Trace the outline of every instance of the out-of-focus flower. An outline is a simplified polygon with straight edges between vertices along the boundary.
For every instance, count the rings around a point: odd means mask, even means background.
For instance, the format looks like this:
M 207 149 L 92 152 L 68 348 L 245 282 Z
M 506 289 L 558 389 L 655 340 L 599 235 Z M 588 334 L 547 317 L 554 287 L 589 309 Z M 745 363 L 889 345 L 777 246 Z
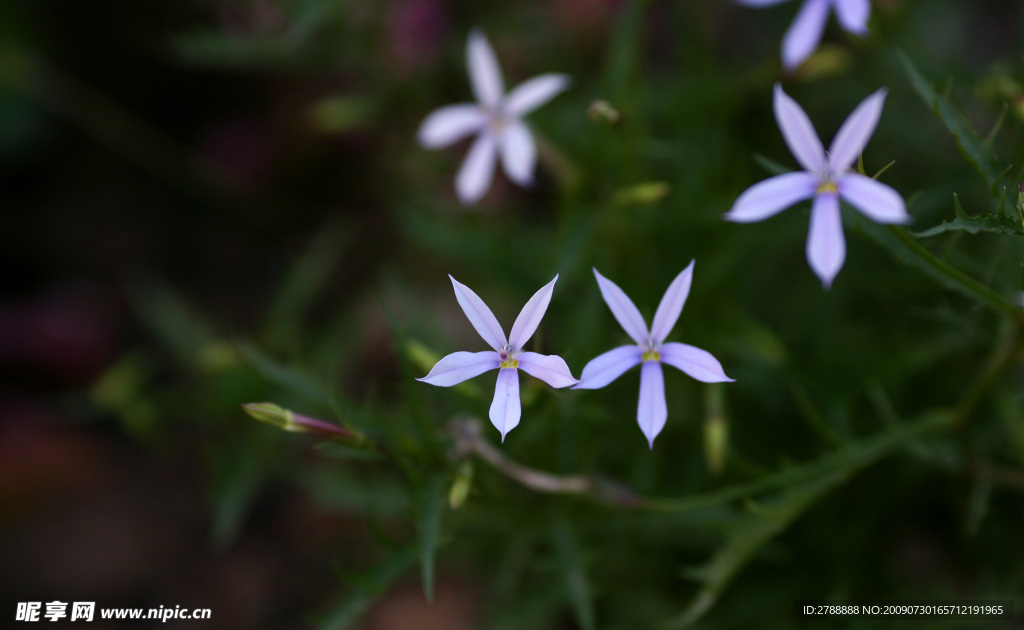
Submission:
M 565 361 L 557 356 L 522 351 L 522 348 L 535 332 L 549 305 L 554 285 L 558 278 L 557 274 L 554 279 L 533 295 L 523 308 L 513 324 L 510 337 L 506 338 L 504 331 L 489 308 L 473 291 L 450 276 L 458 302 L 475 329 L 493 350 L 480 352 L 456 352 L 441 359 L 426 376 L 417 380 L 438 386 L 449 387 L 494 369 L 499 369 L 494 398 L 489 410 L 489 417 L 492 423 L 501 433 L 503 442 L 507 433 L 520 424 L 521 410 L 517 369 L 521 369 L 555 388 L 563 388 L 578 382 L 571 374 Z
M 784 37 L 782 45 L 782 59 L 785 69 L 792 71 L 813 53 L 821 39 L 830 8 L 834 10 L 841 26 L 850 33 L 863 37 L 867 34 L 867 24 L 870 14 L 870 0 L 805 0 L 794 21 Z M 736 0 L 740 4 L 751 7 L 764 7 L 779 4 L 787 0 Z
M 667 411 L 661 362 L 667 363 L 703 383 L 734 381 L 725 375 L 720 362 L 705 350 L 685 344 L 665 341 L 681 313 L 691 287 L 694 260 L 690 264 L 673 280 L 662 299 L 649 329 L 636 306 L 618 286 L 593 269 L 601 294 L 616 319 L 636 344 L 618 347 L 593 359 L 584 367 L 580 381 L 574 389 L 596 389 L 606 386 L 632 367 L 642 363 L 638 412 L 638 422 L 651 447 L 655 438 L 663 428 L 667 417 Z
M 418 140 L 423 147 L 433 149 L 445 147 L 473 134 L 477 135 L 456 177 L 456 191 L 463 204 L 474 204 L 485 194 L 491 183 L 496 162 L 499 154 L 504 171 L 511 181 L 525 187 L 532 185 L 536 161 L 536 146 L 530 131 L 522 118 L 569 87 L 569 76 L 561 74 L 544 74 L 528 80 L 505 94 L 501 71 L 491 45 L 481 31 L 475 30 L 470 34 L 467 46 L 467 62 L 472 86 L 478 102 L 445 106 L 434 111 L 423 122 L 418 132 Z
M 765 219 L 802 200 L 813 198 L 806 251 L 809 264 L 828 289 L 845 261 L 845 245 L 839 202 L 841 197 L 869 218 L 879 223 L 896 224 L 910 222 L 903 199 L 893 188 L 849 169 L 871 137 L 880 116 L 886 94 L 885 88 L 877 91 L 862 102 L 849 116 L 840 128 L 826 154 L 806 113 L 776 84 L 774 92 L 774 113 L 784 139 L 796 159 L 807 170 L 772 177 L 751 187 L 739 197 L 724 218 L 737 222 L 755 222 Z

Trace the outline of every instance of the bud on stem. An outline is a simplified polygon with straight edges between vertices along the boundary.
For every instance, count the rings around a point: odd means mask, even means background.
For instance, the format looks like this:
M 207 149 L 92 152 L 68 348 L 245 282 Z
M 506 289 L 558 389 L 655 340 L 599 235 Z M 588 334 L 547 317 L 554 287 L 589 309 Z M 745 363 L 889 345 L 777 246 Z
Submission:
M 362 435 L 347 428 L 318 419 L 298 414 L 273 403 L 251 403 L 242 405 L 243 410 L 249 415 L 254 418 L 290 432 L 314 434 L 332 439 L 359 443 L 362 439 Z

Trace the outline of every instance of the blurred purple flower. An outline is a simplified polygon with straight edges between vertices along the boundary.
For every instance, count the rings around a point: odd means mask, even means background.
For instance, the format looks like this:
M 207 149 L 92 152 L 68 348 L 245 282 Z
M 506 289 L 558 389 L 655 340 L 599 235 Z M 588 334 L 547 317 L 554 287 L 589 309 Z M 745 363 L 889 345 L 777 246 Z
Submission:
M 664 343 L 681 313 L 691 287 L 694 260 L 690 264 L 673 280 L 659 304 L 650 331 L 635 304 L 618 286 L 593 269 L 602 296 L 617 320 L 636 345 L 621 346 L 596 357 L 584 367 L 580 381 L 573 389 L 596 389 L 606 386 L 632 367 L 642 363 L 638 412 L 638 422 L 652 449 L 654 440 L 663 428 L 667 417 L 667 411 L 661 362 L 667 363 L 700 381 L 708 383 L 732 381 L 724 372 L 718 360 L 705 350 L 677 342 Z
M 771 216 L 799 201 L 813 198 L 806 251 L 809 264 L 828 289 L 845 261 L 845 245 L 839 203 L 841 197 L 869 218 L 879 223 L 896 224 L 910 222 L 903 199 L 893 188 L 849 169 L 869 140 L 878 122 L 886 94 L 884 87 L 865 99 L 849 116 L 836 134 L 829 151 L 825 152 L 806 113 L 776 84 L 774 91 L 774 113 L 782 134 L 793 155 L 807 171 L 787 173 L 770 178 L 751 187 L 739 197 L 724 218 L 737 222 L 756 222 Z
M 499 369 L 494 398 L 489 410 L 491 423 L 501 432 L 503 442 L 507 433 L 519 424 L 521 413 L 517 368 L 522 370 L 556 388 L 563 388 L 578 382 L 571 374 L 565 361 L 557 356 L 522 351 L 522 348 L 535 332 L 548 307 L 558 274 L 552 281 L 540 289 L 525 305 L 513 325 L 510 337 L 506 339 L 504 331 L 488 307 L 473 291 L 450 276 L 458 302 L 475 329 L 493 350 L 480 352 L 456 352 L 441 359 L 426 376 L 417 380 L 441 387 L 450 387 L 490 370 Z
M 430 149 L 442 148 L 473 134 L 478 134 L 456 178 L 456 191 L 463 204 L 469 205 L 478 201 L 486 192 L 492 180 L 496 161 L 499 154 L 505 173 L 513 182 L 525 187 L 532 185 L 536 159 L 536 147 L 529 127 L 520 119 L 569 87 L 569 76 L 560 74 L 544 74 L 524 82 L 506 94 L 500 68 L 491 45 L 481 31 L 475 30 L 470 33 L 467 46 L 467 61 L 471 81 L 478 103 L 449 105 L 435 110 L 423 122 L 418 132 L 418 140 L 423 147 Z
M 834 10 L 840 24 L 846 31 L 862 37 L 867 34 L 867 24 L 870 14 L 870 0 L 805 0 L 792 25 L 785 35 L 782 46 L 782 58 L 784 66 L 787 70 L 793 70 L 815 51 L 821 39 L 830 8 Z M 779 4 L 787 0 L 736 0 L 740 4 L 751 7 L 764 7 Z

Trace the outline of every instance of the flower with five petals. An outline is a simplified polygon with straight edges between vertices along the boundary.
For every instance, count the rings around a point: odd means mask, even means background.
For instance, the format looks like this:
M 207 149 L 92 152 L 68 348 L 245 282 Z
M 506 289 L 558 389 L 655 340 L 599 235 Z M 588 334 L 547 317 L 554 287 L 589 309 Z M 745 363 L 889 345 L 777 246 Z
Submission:
M 521 413 L 518 373 L 520 369 L 556 388 L 563 388 L 578 382 L 571 374 L 567 365 L 561 357 L 523 351 L 523 347 L 535 332 L 547 309 L 558 274 L 554 279 L 534 294 L 517 317 L 508 338 L 489 308 L 473 291 L 450 276 L 458 302 L 475 329 L 493 350 L 480 352 L 456 352 L 441 359 L 426 377 L 416 379 L 437 386 L 450 387 L 493 369 L 499 369 L 494 397 L 489 412 L 490 421 L 501 433 L 503 442 L 507 433 L 519 424 Z
M 785 69 L 792 71 L 814 52 L 820 42 L 825 26 L 830 8 L 834 10 L 838 20 L 843 29 L 858 36 L 864 37 L 867 33 L 867 24 L 870 14 L 870 0 L 805 0 L 794 21 L 784 37 L 782 47 L 782 58 Z M 738 0 L 739 4 L 751 7 L 764 7 L 779 4 L 787 0 Z
M 474 30 L 469 37 L 467 47 L 467 63 L 472 86 L 478 102 L 445 106 L 434 111 L 423 122 L 418 132 L 418 140 L 423 147 L 430 149 L 443 148 L 473 134 L 477 135 L 456 177 L 456 192 L 462 203 L 468 205 L 476 203 L 489 189 L 498 155 L 508 179 L 526 188 L 532 184 L 537 152 L 533 136 L 522 118 L 569 87 L 569 76 L 561 74 L 544 74 L 526 81 L 505 95 L 501 71 L 491 45 L 481 32 Z
M 662 362 L 675 367 L 697 380 L 708 383 L 734 381 L 726 376 L 719 361 L 706 351 L 686 344 L 665 341 L 680 315 L 690 289 L 694 264 L 692 260 L 690 265 L 673 280 L 659 304 L 650 330 L 632 300 L 617 286 L 593 269 L 601 294 L 616 319 L 636 344 L 618 347 L 593 359 L 584 367 L 580 381 L 573 389 L 596 389 L 606 386 L 632 367 L 642 363 L 638 409 L 638 422 L 652 449 L 654 439 L 664 427 L 667 417 Z
M 866 99 L 850 114 L 837 133 L 826 154 L 806 113 L 776 84 L 774 91 L 774 113 L 783 136 L 794 157 L 807 171 L 781 174 L 754 185 L 741 195 L 724 218 L 736 222 L 756 222 L 772 216 L 799 201 L 813 198 L 806 252 L 811 267 L 827 289 L 842 267 L 845 259 L 845 244 L 839 202 L 841 197 L 869 218 L 879 223 L 896 224 L 907 223 L 910 219 L 901 196 L 891 187 L 849 169 L 871 137 L 880 116 L 886 94 L 885 89 L 879 90 Z

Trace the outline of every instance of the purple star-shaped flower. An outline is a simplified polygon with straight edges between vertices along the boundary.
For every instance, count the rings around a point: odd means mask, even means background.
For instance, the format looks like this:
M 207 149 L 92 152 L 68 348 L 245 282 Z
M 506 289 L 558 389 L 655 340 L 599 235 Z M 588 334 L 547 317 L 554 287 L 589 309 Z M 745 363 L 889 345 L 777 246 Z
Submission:
M 532 185 L 537 153 L 533 136 L 522 118 L 569 87 L 570 79 L 567 75 L 553 73 L 540 75 L 524 82 L 505 94 L 501 70 L 494 52 L 486 37 L 478 29 L 470 33 L 467 45 L 467 62 L 472 86 L 478 102 L 445 106 L 433 111 L 423 122 L 418 132 L 418 140 L 423 147 L 430 149 L 443 148 L 473 134 L 477 135 L 456 177 L 456 193 L 463 204 L 474 204 L 486 193 L 492 181 L 496 162 L 499 155 L 505 172 L 510 180 L 524 187 Z
M 834 10 L 840 24 L 846 31 L 862 37 L 867 34 L 867 24 L 870 14 L 870 0 L 805 0 L 792 25 L 784 36 L 782 47 L 782 58 L 785 69 L 792 71 L 813 53 L 820 41 L 824 30 L 830 8 Z M 751 7 L 764 7 L 779 4 L 787 0 L 737 0 L 739 4 Z
M 776 84 L 774 92 L 774 113 L 783 137 L 797 161 L 807 170 L 775 176 L 753 186 L 741 195 L 724 218 L 736 222 L 756 222 L 771 216 L 801 200 L 813 198 L 806 251 L 809 264 L 827 289 L 841 269 L 845 259 L 845 245 L 839 202 L 841 197 L 875 222 L 891 224 L 907 223 L 910 219 L 901 196 L 890 187 L 849 169 L 870 138 L 878 122 L 886 94 L 885 88 L 877 91 L 862 102 L 849 116 L 840 128 L 826 154 L 806 113 Z
M 638 409 L 638 422 L 651 447 L 655 438 L 664 427 L 667 415 L 663 375 L 661 363 L 666 363 L 703 382 L 730 382 L 734 380 L 726 376 L 718 360 L 706 351 L 686 344 L 665 341 L 681 313 L 691 287 L 694 262 L 693 262 L 673 280 L 662 299 L 655 314 L 652 326 L 649 330 L 637 307 L 619 287 L 593 269 L 603 298 L 619 323 L 636 344 L 619 347 L 600 355 L 592 360 L 584 367 L 580 381 L 573 389 L 596 389 L 606 386 L 632 367 L 642 363 Z
M 557 356 L 522 351 L 522 348 L 535 332 L 547 309 L 558 275 L 530 298 L 514 322 L 510 337 L 506 338 L 504 331 L 486 304 L 468 287 L 459 283 L 449 275 L 459 304 L 475 329 L 493 350 L 480 352 L 456 352 L 441 359 L 426 377 L 416 379 L 436 386 L 450 387 L 490 370 L 499 369 L 494 397 L 489 412 L 490 421 L 501 433 L 503 442 L 507 433 L 520 424 L 521 410 L 517 369 L 521 369 L 555 388 L 563 388 L 578 382 L 571 374 L 565 361 Z

